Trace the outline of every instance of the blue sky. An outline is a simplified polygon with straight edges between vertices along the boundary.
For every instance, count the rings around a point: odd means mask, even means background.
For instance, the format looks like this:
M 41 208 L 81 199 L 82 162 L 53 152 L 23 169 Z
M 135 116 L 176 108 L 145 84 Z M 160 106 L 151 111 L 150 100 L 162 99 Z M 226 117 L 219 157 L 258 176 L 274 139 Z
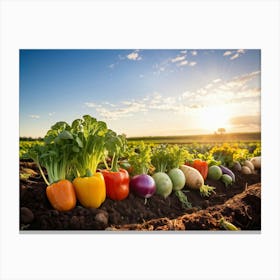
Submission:
M 63 121 L 70 123 L 75 119 L 88 114 L 106 122 L 110 128 L 119 133 L 124 133 L 131 136 L 201 134 L 212 133 L 220 127 L 225 127 L 228 132 L 239 132 L 260 131 L 261 61 L 261 50 L 231 49 L 206 50 L 201 49 L 195 50 L 186 49 L 170 50 L 146 50 L 20 50 L 20 136 L 42 137 L 54 122 Z

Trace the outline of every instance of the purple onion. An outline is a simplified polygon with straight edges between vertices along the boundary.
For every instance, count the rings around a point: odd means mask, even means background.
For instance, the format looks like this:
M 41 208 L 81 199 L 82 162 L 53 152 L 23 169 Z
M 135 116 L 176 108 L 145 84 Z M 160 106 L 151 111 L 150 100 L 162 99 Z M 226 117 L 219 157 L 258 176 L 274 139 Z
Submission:
M 235 176 L 233 172 L 229 169 L 226 167 L 222 165 L 219 166 L 222 171 L 223 174 L 226 174 L 230 176 L 231 177 L 233 182 L 235 182 Z
M 156 191 L 156 185 L 154 179 L 150 176 L 146 174 L 141 174 L 133 177 L 130 181 L 130 190 L 137 195 L 141 197 L 148 198 L 152 196 Z

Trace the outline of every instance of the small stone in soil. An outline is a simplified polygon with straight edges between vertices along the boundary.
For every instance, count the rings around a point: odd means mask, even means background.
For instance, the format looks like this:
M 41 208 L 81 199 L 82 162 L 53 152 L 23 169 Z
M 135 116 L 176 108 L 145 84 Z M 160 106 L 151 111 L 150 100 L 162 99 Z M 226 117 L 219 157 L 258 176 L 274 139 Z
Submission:
M 95 220 L 103 226 L 107 226 L 108 224 L 108 214 L 106 215 L 105 213 L 101 212 L 99 213 L 95 216 Z
M 21 207 L 20 212 L 20 220 L 22 224 L 27 224 L 31 223 L 34 219 L 34 215 L 32 211 L 29 208 L 25 207 Z

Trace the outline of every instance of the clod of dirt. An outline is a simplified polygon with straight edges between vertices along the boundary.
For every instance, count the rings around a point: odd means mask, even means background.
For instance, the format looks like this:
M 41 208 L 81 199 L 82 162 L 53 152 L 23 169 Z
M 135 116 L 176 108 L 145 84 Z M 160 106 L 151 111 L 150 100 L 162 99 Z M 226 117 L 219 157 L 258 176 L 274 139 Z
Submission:
M 30 224 L 34 219 L 34 215 L 33 213 L 29 208 L 25 207 L 21 207 L 20 212 L 20 220 L 21 224 Z

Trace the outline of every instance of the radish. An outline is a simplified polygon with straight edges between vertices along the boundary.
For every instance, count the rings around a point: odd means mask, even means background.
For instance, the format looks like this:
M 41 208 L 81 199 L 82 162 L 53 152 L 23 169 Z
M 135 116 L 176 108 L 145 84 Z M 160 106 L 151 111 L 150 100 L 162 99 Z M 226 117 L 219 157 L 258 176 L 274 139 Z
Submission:
M 154 179 L 156 186 L 156 193 L 166 198 L 171 194 L 173 185 L 172 186 L 172 182 L 170 178 L 166 173 L 162 172 L 157 172 L 151 177 Z
M 219 166 L 215 165 L 214 165 L 210 167 L 209 166 L 208 173 L 208 178 L 214 180 L 219 180 L 222 176 L 223 173 L 221 168 Z
M 261 168 L 261 156 L 257 156 L 259 157 L 253 157 L 250 161 L 254 166 L 254 168 L 259 169 Z
M 204 196 L 208 196 L 213 192 L 215 188 L 210 186 L 204 185 L 204 180 L 202 176 L 199 171 L 192 167 L 185 165 L 181 165 L 180 168 L 183 172 L 185 176 L 186 184 L 189 188 L 196 190 L 199 190 L 201 195 Z
M 181 190 L 185 185 L 185 177 L 183 171 L 178 168 L 173 168 L 168 172 L 168 176 L 169 176 L 171 180 L 173 185 L 173 189 L 174 191 Z
M 252 170 L 247 166 L 242 166 L 241 171 L 243 174 L 252 174 Z
M 244 163 L 243 167 L 244 166 L 246 166 L 251 169 L 252 173 L 254 170 L 254 166 L 252 162 L 248 160 L 245 160 Z
M 222 171 L 223 174 L 227 174 L 228 175 L 232 178 L 232 182 L 235 182 L 235 176 L 233 172 L 228 168 L 222 165 L 219 166 Z

